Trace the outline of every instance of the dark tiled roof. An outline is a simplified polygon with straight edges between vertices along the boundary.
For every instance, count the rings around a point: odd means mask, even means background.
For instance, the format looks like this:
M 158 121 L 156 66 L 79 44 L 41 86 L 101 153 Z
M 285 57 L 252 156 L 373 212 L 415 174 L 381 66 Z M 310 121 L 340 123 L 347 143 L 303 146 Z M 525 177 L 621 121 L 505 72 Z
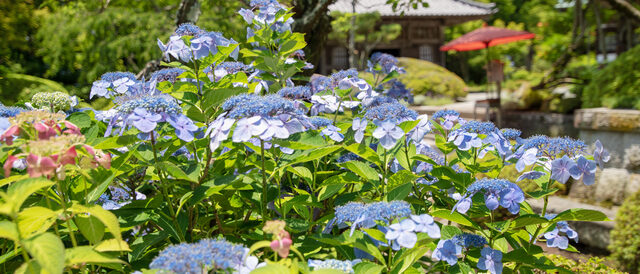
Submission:
M 404 16 L 477 16 L 488 15 L 496 13 L 495 4 L 491 3 L 482 3 L 470 0 L 424 0 L 430 5 L 425 8 L 420 5 L 417 9 L 410 8 L 405 11 Z M 377 11 L 383 16 L 397 16 L 401 15 L 401 11 L 394 12 L 391 5 L 386 4 L 386 0 L 358 0 L 356 7 L 356 13 L 374 12 Z M 329 7 L 329 11 L 352 12 L 352 0 L 337 0 L 334 4 Z

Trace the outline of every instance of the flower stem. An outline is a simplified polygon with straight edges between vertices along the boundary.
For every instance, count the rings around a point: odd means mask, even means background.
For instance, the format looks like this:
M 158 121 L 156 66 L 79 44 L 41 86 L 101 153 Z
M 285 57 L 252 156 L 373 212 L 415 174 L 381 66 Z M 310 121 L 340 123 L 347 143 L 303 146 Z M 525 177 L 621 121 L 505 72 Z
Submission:
M 264 145 L 264 141 L 262 139 L 260 142 L 261 151 L 262 181 L 262 194 L 261 201 L 262 215 L 263 223 L 266 223 L 267 211 L 266 209 L 267 205 L 267 181 L 265 167 Z

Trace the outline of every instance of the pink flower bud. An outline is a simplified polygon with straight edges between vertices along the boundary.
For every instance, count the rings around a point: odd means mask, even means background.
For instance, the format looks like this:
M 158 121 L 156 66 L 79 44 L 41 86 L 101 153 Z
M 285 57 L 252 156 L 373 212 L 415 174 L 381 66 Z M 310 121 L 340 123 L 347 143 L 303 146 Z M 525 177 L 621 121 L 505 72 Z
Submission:
M 47 157 L 40 157 L 34 154 L 29 154 L 26 159 L 27 163 L 27 171 L 30 177 L 39 177 L 44 175 L 49 177 L 55 173 L 57 166 L 53 158 Z
M 288 256 L 289 254 L 291 244 L 292 246 L 292 241 L 288 232 L 283 230 L 280 234 L 280 240 L 276 239 L 274 240 L 270 243 L 270 247 L 276 252 L 277 252 L 279 256 L 284 258 Z

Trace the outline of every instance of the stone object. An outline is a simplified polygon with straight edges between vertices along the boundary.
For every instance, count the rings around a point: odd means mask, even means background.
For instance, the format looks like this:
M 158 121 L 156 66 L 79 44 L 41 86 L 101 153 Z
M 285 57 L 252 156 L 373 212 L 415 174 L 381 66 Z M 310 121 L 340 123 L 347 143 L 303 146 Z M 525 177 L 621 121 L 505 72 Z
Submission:
M 632 172 L 640 172 L 640 145 L 633 145 L 630 147 L 625 149 L 624 159 L 623 164 L 624 168 Z
M 632 195 L 637 192 L 640 191 L 640 174 L 631 173 L 630 175 L 629 173 L 629 179 L 625 188 L 625 198 Z
M 610 202 L 616 205 L 620 205 L 624 201 L 627 182 L 629 181 L 629 174 L 626 169 L 612 168 L 605 168 L 601 173 L 596 183 L 594 197 L 596 202 L 602 203 L 603 202 Z

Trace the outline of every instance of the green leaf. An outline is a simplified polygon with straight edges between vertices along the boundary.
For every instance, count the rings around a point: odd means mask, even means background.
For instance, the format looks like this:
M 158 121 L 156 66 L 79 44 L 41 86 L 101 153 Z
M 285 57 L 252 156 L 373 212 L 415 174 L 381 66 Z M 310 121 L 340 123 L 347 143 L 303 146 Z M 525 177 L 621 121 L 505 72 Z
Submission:
M 359 144 L 355 143 L 350 145 L 345 145 L 344 148 L 349 151 L 368 161 L 373 163 L 377 165 L 378 166 L 382 166 L 382 161 L 377 153 L 363 142 Z
M 251 274 L 290 274 L 290 273 L 289 269 L 285 266 L 280 264 L 270 263 L 265 266 L 256 269 L 252 271 L 251 270 Z
M 416 178 L 417 179 L 421 177 L 417 175 L 410 171 L 406 170 L 401 170 L 389 177 L 389 187 L 394 187 L 402 185 L 407 183 L 411 183 L 415 182 Z
M 384 233 L 378 229 L 372 228 L 368 229 L 363 229 L 370 237 L 381 242 L 387 242 L 387 240 Z
M 305 167 L 301 166 L 298 166 L 294 167 L 290 167 L 286 169 L 288 170 L 296 175 L 301 178 L 307 180 L 305 181 L 309 182 L 313 181 L 313 175 L 309 169 Z
M 162 230 L 161 232 L 153 233 L 146 235 L 137 237 L 131 245 L 132 250 L 130 254 L 129 252 L 130 258 L 130 262 L 134 262 L 140 260 L 143 256 L 146 250 L 150 247 L 156 244 L 165 240 L 170 235 Z
M 120 251 L 125 252 L 131 252 L 131 249 L 129 247 L 128 243 L 122 240 L 112 239 L 107 239 L 94 246 L 93 249 L 100 252 Z
M 118 220 L 116 216 L 112 213 L 104 209 L 98 205 L 88 205 L 86 206 L 77 204 L 73 204 L 69 209 L 71 211 L 75 213 L 86 213 L 96 218 L 102 222 L 109 230 L 109 231 L 116 239 L 121 240 L 120 228 Z
M 400 200 L 404 200 L 412 190 L 412 183 L 407 183 L 400 185 L 390 190 L 387 195 L 386 198 L 387 201 Z
M 311 271 L 310 274 L 343 274 L 346 272 L 340 271 L 342 270 L 332 269 L 328 269 L 324 268 L 326 269 L 319 269 Z
M 337 165 L 348 169 L 367 181 L 378 181 L 379 179 L 378 173 L 366 163 L 358 161 L 350 161 Z
M 16 224 L 7 220 L 2 220 L 4 221 L 0 221 L 0 238 L 4 238 L 9 239 L 14 241 L 18 241 L 19 237 L 19 236 Z
M 371 242 L 364 239 L 359 239 L 355 241 L 354 247 L 362 250 L 369 254 L 386 266 L 386 263 L 384 257 L 380 251 L 380 249 L 372 243 Z
M 0 187 L 4 186 L 8 184 L 15 183 L 13 182 L 19 181 L 24 179 L 29 178 L 28 174 L 22 174 L 18 175 L 13 175 L 9 177 L 1 179 L 0 182 Z
M 247 93 L 247 88 L 237 87 L 230 88 L 220 88 L 206 91 L 202 102 L 202 106 L 203 110 L 206 110 L 213 107 L 217 107 L 223 103 L 227 99 L 233 96 L 243 93 Z
M 444 225 L 441 229 L 441 238 L 444 239 L 450 239 L 456 235 L 461 234 L 462 232 L 460 229 L 460 228 L 454 226 Z
M 72 123 L 81 129 L 83 129 L 87 128 L 92 125 L 92 120 L 90 116 L 85 112 L 76 112 L 69 115 L 66 120 L 70 121 Z
M 42 177 L 37 178 L 31 178 L 19 181 L 11 185 L 8 189 L 6 193 L 6 198 L 4 203 L 0 204 L 0 213 L 8 215 L 13 215 L 20 211 L 21 206 L 27 198 L 40 189 L 48 187 L 54 184 L 54 183 L 47 179 Z
M 338 192 L 344 187 L 344 184 L 330 184 L 332 185 L 327 185 L 322 187 L 318 193 L 318 201 L 322 201 L 331 197 Z
M 313 149 L 300 156 L 293 162 L 290 165 L 307 162 L 319 159 L 327 155 L 334 153 L 340 149 L 341 149 L 341 146 L 333 145 L 334 146 L 330 146 Z
M 518 217 L 511 222 L 511 228 L 517 228 L 526 226 L 530 225 L 541 224 L 549 222 L 546 218 L 540 217 L 539 215 L 535 214 L 529 214 L 525 215 L 522 215 Z
M 180 168 L 174 164 L 170 162 L 164 161 L 166 162 L 161 162 L 157 163 L 158 170 L 159 169 L 165 171 L 170 175 L 176 179 L 181 180 L 189 181 L 192 182 L 196 182 L 190 177 Z
M 605 214 L 599 211 L 586 209 L 575 208 L 573 209 L 569 209 L 564 211 L 560 213 L 552 220 L 553 222 L 562 221 L 611 221 Z
M 44 207 L 37 206 L 33 206 L 25 209 L 18 213 L 17 221 L 19 230 L 23 237 L 28 237 L 35 233 L 41 233 L 47 231 L 52 224 L 56 221 L 57 217 L 60 212 L 56 212 Z
M 417 246 L 408 250 L 407 250 L 398 257 L 394 258 L 394 265 L 391 273 L 405 273 L 406 270 L 423 256 L 430 250 L 429 247 L 421 246 Z
M 66 250 L 64 260 L 64 264 L 69 267 L 86 264 L 109 264 L 114 263 L 119 264 L 123 264 L 125 263 L 121 260 L 106 254 L 96 251 L 90 246 L 79 246 L 67 249 Z
M 384 267 L 380 265 L 370 262 L 361 262 L 356 265 L 355 264 L 354 271 L 356 273 L 382 273 L 384 269 Z
M 23 246 L 28 252 L 38 263 L 42 268 L 53 274 L 62 274 L 65 266 L 65 252 L 64 245 L 60 239 L 54 234 L 46 231 L 45 233 L 37 235 L 23 241 L 22 242 Z
M 474 227 L 478 228 L 479 226 L 472 221 L 466 216 L 459 213 L 455 211 L 451 212 L 450 210 L 446 209 L 439 209 L 432 212 L 431 211 L 431 216 L 444 219 L 466 226 Z
M 105 231 L 105 226 L 100 220 L 93 216 L 89 215 L 84 216 L 80 215 L 76 215 L 74 218 L 74 221 L 83 236 L 93 244 L 96 244 L 101 241 L 104 235 Z
M 18 269 L 15 270 L 14 274 L 34 274 L 45 273 L 37 262 L 38 261 L 33 260 L 29 260 L 21 265 Z
M 542 190 L 530 192 L 525 193 L 535 199 L 540 199 L 544 197 L 552 194 L 558 191 L 560 189 L 556 188 L 552 188 L 554 189 Z
M 124 135 L 122 136 L 116 136 L 110 137 L 94 146 L 94 148 L 99 149 L 114 149 L 128 146 L 140 140 L 138 138 L 136 135 Z

